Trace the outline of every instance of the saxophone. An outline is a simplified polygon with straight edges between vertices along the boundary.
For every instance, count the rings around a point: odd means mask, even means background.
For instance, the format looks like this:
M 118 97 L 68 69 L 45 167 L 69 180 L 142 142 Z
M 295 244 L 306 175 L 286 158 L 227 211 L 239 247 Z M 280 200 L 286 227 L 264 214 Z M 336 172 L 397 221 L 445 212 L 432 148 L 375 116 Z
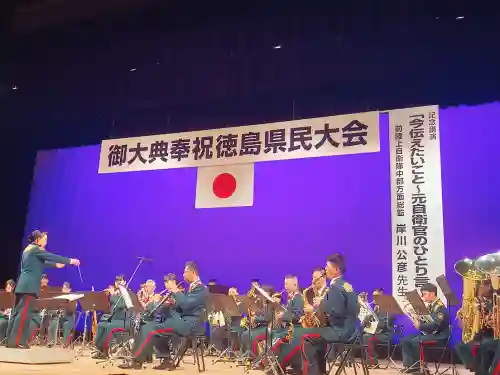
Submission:
M 358 302 L 360 310 L 359 311 L 358 318 L 360 322 L 365 323 L 364 332 L 371 334 L 375 334 L 377 330 L 379 323 L 379 319 L 378 317 L 368 303 L 365 298 L 366 294 L 362 293 L 358 297 Z
M 302 326 L 304 328 L 317 328 L 322 326 L 322 323 L 316 314 L 317 313 L 311 312 L 313 313 L 306 313 L 300 318 L 299 322 Z M 307 300 L 307 292 L 312 289 L 313 290 L 316 298 L 317 297 L 319 296 L 316 291 L 317 290 L 313 289 L 313 285 L 310 286 L 303 291 L 304 301 L 304 305 L 307 306 L 311 306 L 310 301 Z M 328 288 L 324 288 L 325 292 Z

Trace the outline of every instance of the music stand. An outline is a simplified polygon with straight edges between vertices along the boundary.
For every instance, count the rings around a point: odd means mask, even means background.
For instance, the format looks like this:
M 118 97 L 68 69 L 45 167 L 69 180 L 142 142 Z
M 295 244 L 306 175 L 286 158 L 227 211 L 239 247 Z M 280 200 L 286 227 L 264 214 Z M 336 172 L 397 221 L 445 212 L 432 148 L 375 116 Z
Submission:
M 234 298 L 225 294 L 210 294 L 209 301 L 213 311 L 221 311 L 224 316 L 236 316 L 241 315 L 240 311 L 238 307 Z M 229 326 L 227 330 L 228 334 L 228 347 L 223 351 L 219 354 L 215 360 L 213 360 L 213 364 L 226 359 L 230 360 L 234 360 L 237 356 L 233 349 L 232 344 L 232 340 L 230 339 L 231 331 Z
M 436 278 L 436 282 L 444 295 L 446 299 L 447 309 L 451 316 L 451 307 L 461 304 L 456 295 L 451 288 L 445 276 L 446 275 L 441 275 Z M 451 369 L 453 375 L 458 374 L 454 360 L 454 351 L 452 348 L 450 351 L 450 366 L 443 371 L 437 374 L 444 374 Z M 447 345 L 451 339 L 453 335 L 453 326 L 450 319 L 449 324 L 449 336 L 447 340 Z M 444 350 L 441 355 L 439 362 L 438 368 L 444 358 L 445 350 Z
M 228 295 L 229 290 L 230 288 L 229 286 L 219 285 L 208 285 L 208 289 L 210 293 L 217 294 L 221 294 Z
M 255 290 L 260 294 L 264 302 L 266 310 L 266 315 L 270 314 L 270 320 L 266 329 L 264 348 L 262 355 L 255 359 L 251 366 L 244 371 L 248 373 L 252 370 L 257 368 L 262 363 L 267 363 L 266 367 L 264 371 L 268 374 L 271 372 L 275 375 L 284 375 L 284 372 L 272 350 L 272 342 L 273 318 L 276 311 L 283 310 L 281 304 L 274 302 L 273 298 L 264 290 L 260 286 L 255 286 Z
M 377 295 L 373 297 L 376 304 L 379 308 L 379 312 L 386 314 L 388 321 L 390 316 L 405 315 L 395 298 L 391 295 Z M 389 363 L 386 368 L 390 366 L 400 372 L 400 369 L 392 357 L 396 346 L 392 349 L 393 342 L 391 338 L 388 344 L 388 355 L 387 359 Z
M 248 339 L 248 349 L 243 353 L 241 353 L 238 359 L 244 366 L 246 360 L 254 360 L 254 355 L 251 348 L 252 348 L 251 333 L 252 329 L 251 324 L 251 315 L 253 311 L 257 315 L 262 315 L 264 312 L 262 308 L 258 305 L 255 300 L 247 296 L 238 296 L 237 298 L 239 302 L 243 305 L 243 310 L 246 311 L 247 317 L 247 327 L 249 332 Z
M 426 307 L 417 290 L 415 290 L 405 293 L 406 298 L 417 314 L 421 316 L 430 315 L 430 313 L 427 307 Z
M 132 323 L 132 318 L 135 320 L 135 315 L 144 311 L 144 309 L 136 294 L 127 289 L 126 291 L 133 306 L 128 307 L 125 313 L 123 332 L 115 332 L 115 336 L 121 336 L 121 339 L 110 349 L 109 356 L 106 360 L 97 362 L 98 363 L 104 362 L 103 368 L 104 368 L 113 363 L 114 360 L 123 360 L 124 358 L 128 358 L 132 356 L 132 347 L 131 340 L 134 336 L 133 328 L 131 323 L 128 331 L 127 328 L 126 323 L 128 319 Z M 134 318 L 127 315 L 131 310 L 134 315 Z M 113 315 L 116 310 L 116 303 L 113 307 Z M 126 301 L 122 293 L 121 297 Z M 110 354 L 112 350 L 113 354 Z
M 15 301 L 15 294 L 13 293 L 8 292 L 4 291 L 0 291 L 0 310 L 12 309 L 14 307 Z M 1 342 L 0 340 L 0 345 L 4 343 L 7 339 L 7 335 Z M 9 321 L 12 315 L 12 310 L 9 316 Z
M 85 296 L 79 300 L 80 305 L 82 310 L 85 311 L 84 330 L 82 337 L 82 346 L 78 352 L 76 353 L 75 357 L 82 356 L 85 349 L 88 347 L 92 350 L 93 340 L 87 340 L 88 330 L 88 317 L 90 312 L 102 311 L 104 313 L 110 314 L 111 308 L 108 297 L 104 292 L 78 292 Z

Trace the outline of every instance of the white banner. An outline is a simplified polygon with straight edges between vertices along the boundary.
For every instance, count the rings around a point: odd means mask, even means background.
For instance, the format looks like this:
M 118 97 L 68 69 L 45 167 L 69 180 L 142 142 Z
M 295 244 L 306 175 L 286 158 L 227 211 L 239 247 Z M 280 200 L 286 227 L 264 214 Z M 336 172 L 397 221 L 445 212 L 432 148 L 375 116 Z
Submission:
M 445 261 L 442 204 L 441 171 L 438 106 L 424 107 L 389 111 L 390 135 L 392 232 L 393 295 L 400 296 L 429 282 L 436 285 L 436 277 L 445 274 Z
M 368 112 L 364 113 L 308 119 L 195 132 L 159 135 L 109 140 L 102 141 L 99 165 L 99 173 L 109 173 L 220 165 L 304 158 L 374 152 L 380 151 L 379 136 L 379 112 Z

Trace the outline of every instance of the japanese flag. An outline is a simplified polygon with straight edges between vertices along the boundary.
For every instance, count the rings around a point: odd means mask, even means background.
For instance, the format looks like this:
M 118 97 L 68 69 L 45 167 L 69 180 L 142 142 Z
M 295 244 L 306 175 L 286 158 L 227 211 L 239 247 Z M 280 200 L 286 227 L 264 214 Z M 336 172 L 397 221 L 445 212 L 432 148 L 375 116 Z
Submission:
M 197 175 L 196 197 L 195 208 L 237 207 L 244 206 L 253 206 L 254 178 L 254 163 L 241 164 L 198 168 Z

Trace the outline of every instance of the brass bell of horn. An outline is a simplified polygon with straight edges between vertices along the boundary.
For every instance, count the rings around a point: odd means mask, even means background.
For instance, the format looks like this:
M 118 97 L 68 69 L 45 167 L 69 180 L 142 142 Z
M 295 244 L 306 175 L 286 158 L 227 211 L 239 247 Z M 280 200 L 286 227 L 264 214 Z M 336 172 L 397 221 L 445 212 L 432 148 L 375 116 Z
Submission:
M 495 253 L 487 254 L 480 257 L 475 261 L 475 265 L 478 269 L 487 274 L 496 276 L 500 276 L 500 251 Z
M 479 269 L 475 261 L 466 257 L 465 259 L 459 261 L 455 263 L 454 268 L 456 272 L 464 278 L 469 280 L 480 281 L 488 279 L 488 275 L 481 269 Z

